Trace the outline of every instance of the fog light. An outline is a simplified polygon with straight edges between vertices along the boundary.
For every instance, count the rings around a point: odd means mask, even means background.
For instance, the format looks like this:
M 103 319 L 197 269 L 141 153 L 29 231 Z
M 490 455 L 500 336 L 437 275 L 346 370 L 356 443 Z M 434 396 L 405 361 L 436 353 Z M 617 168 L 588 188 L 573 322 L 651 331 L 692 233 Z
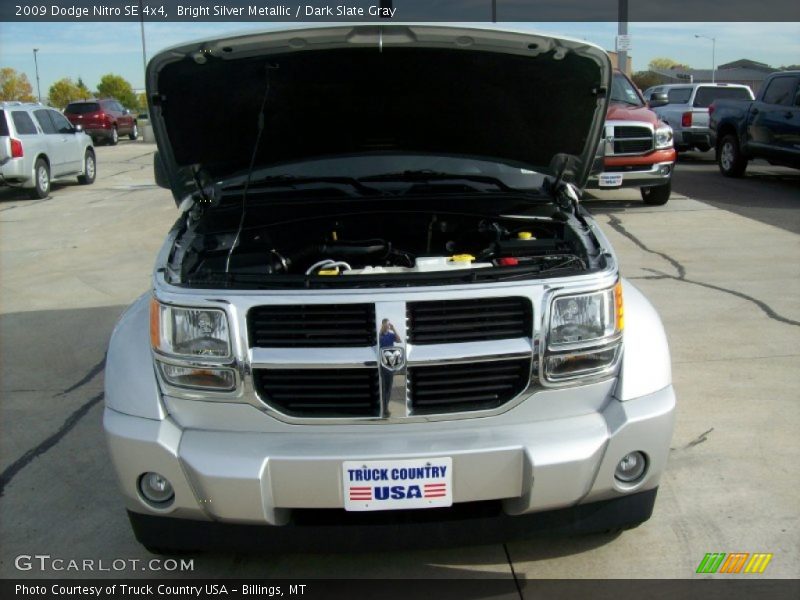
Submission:
M 139 480 L 139 490 L 146 500 L 154 504 L 163 505 L 169 503 L 174 497 L 174 490 L 171 484 L 166 478 L 159 474 L 154 472 L 147 472 L 142 475 Z
M 646 459 L 643 453 L 637 451 L 628 454 L 623 457 L 618 464 L 615 473 L 615 478 L 621 482 L 626 483 L 630 483 L 636 481 L 642 477 L 646 469 Z

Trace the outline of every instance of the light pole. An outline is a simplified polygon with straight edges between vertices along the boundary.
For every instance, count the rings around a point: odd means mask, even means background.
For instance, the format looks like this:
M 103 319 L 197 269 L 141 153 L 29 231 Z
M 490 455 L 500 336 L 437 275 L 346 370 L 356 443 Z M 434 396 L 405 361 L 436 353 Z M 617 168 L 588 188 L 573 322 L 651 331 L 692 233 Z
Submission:
M 37 94 L 39 103 L 41 103 L 40 78 L 39 77 L 37 54 L 39 49 L 34 47 L 33 52 L 35 64 L 36 79 L 37 83 Z
M 712 83 L 715 83 L 715 48 L 716 38 L 703 35 L 695 34 L 694 38 L 702 38 L 707 39 L 712 41 Z

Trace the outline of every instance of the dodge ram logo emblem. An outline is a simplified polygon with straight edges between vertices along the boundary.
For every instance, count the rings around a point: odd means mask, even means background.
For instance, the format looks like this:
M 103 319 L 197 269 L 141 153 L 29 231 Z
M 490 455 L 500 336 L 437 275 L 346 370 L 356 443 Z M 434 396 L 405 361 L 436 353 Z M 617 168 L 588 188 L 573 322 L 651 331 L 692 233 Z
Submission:
M 391 371 L 400 371 L 405 365 L 405 353 L 403 347 L 387 347 L 381 349 L 380 354 L 381 365 L 385 368 Z

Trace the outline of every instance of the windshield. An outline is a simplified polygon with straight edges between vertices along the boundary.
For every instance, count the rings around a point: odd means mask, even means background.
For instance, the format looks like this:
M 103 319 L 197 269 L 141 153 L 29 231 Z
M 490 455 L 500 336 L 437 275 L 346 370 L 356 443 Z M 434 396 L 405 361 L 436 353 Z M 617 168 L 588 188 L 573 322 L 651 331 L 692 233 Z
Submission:
M 612 80 L 611 101 L 623 103 L 635 106 L 645 106 L 641 100 L 637 91 L 627 78 L 621 74 L 615 72 Z
M 252 181 L 276 177 L 321 178 L 342 178 L 365 179 L 394 174 L 391 183 L 398 186 L 409 185 L 403 179 L 403 174 L 409 172 L 409 182 L 413 180 L 418 181 L 420 174 L 430 173 L 439 176 L 446 174 L 455 177 L 492 177 L 509 187 L 522 190 L 539 190 L 550 176 L 546 168 L 536 171 L 505 163 L 476 159 L 468 157 L 437 156 L 413 154 L 382 154 L 328 158 L 324 158 L 280 165 L 254 171 Z M 242 183 L 247 174 L 239 173 L 237 178 L 229 182 L 233 184 Z M 371 181 L 370 186 L 376 185 Z
M 753 96 L 748 88 L 707 87 L 700 87 L 697 91 L 694 102 L 695 107 L 707 108 L 714 100 L 722 99 L 751 100 Z
M 73 114 L 86 114 L 95 112 L 99 110 L 99 105 L 96 103 L 74 103 L 68 105 L 63 112 Z

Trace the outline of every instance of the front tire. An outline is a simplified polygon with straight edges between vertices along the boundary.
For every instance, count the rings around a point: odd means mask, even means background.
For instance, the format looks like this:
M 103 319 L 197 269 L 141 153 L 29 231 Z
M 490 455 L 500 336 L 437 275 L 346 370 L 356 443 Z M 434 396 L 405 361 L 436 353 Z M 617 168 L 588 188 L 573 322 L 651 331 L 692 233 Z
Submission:
M 137 139 L 139 134 L 138 129 L 138 124 L 134 123 L 130 133 L 129 134 L 129 139 L 131 140 L 135 140 Z
M 640 192 L 644 203 L 651 206 L 663 205 L 666 204 L 670 197 L 671 193 L 671 181 L 670 181 L 663 185 L 645 188 L 641 188 Z
M 94 183 L 96 176 L 96 158 L 93 151 L 87 149 L 84 159 L 84 174 L 77 177 L 79 184 L 86 185 Z
M 109 139 L 109 144 L 113 146 L 113 145 L 117 145 L 119 138 L 118 131 L 116 126 L 115 125 L 112 129 L 110 138 Z
M 35 187 L 29 192 L 32 199 L 42 199 L 47 197 L 50 192 L 50 170 L 46 161 L 42 158 L 37 158 L 34 168 L 34 179 Z
M 737 136 L 730 134 L 722 138 L 718 147 L 717 156 L 718 167 L 722 175 L 728 177 L 741 177 L 744 173 L 747 166 L 747 159 L 742 155 Z

